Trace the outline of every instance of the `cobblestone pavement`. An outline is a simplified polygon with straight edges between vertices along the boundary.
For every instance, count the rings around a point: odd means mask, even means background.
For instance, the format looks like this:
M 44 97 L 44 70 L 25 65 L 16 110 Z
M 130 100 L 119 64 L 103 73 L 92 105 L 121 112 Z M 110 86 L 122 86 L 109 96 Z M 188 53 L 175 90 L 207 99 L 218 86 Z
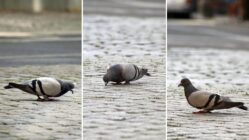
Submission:
M 164 18 L 140 18 L 93 16 L 84 16 L 84 59 L 83 64 L 84 68 L 83 89 L 84 94 L 83 101 L 83 135 L 84 139 L 98 140 L 121 139 L 151 139 L 164 140 L 166 135 L 165 130 L 166 125 L 165 120 L 166 115 L 165 98 L 165 27 Z M 105 86 L 102 79 L 103 75 L 106 71 L 107 66 L 117 63 L 133 63 L 139 66 L 147 67 L 152 76 L 143 78 L 137 81 L 131 82 L 131 85 L 111 85 Z
M 249 134 L 248 130 L 249 122 L 248 112 L 236 108 L 227 110 L 221 110 L 215 111 L 211 114 L 192 114 L 192 112 L 197 110 L 189 106 L 184 95 L 183 88 L 179 88 L 177 87 L 182 77 L 189 77 L 197 87 L 201 89 L 211 91 L 231 97 L 234 101 L 241 101 L 245 102 L 245 105 L 249 107 L 249 79 L 249 71 L 248 73 L 249 65 L 249 52 L 245 51 L 220 49 L 208 49 L 186 48 L 175 47 L 168 50 L 168 58 L 167 65 L 168 69 L 167 84 L 167 133 L 168 139 L 222 139 L 248 139 Z
M 1 89 L 0 90 L 0 107 L 1 105 L 0 114 L 0 138 L 3 140 L 24 140 L 28 139 L 32 140 L 36 139 L 37 140 L 48 139 L 52 140 L 59 139 L 71 140 L 81 139 L 81 77 L 81 65 L 56 65 L 52 66 L 32 66 L 10 67 L 0 67 L 0 76 L 1 80 L 0 85 Z M 7 90 L 3 89 L 6 84 L 11 81 L 19 82 L 41 76 L 50 76 L 55 77 L 59 79 L 63 79 L 73 81 L 77 83 L 77 86 L 74 91 L 74 94 L 68 93 L 63 96 L 58 98 L 54 101 L 48 102 L 40 102 L 36 101 L 37 97 L 23 92 L 16 89 Z

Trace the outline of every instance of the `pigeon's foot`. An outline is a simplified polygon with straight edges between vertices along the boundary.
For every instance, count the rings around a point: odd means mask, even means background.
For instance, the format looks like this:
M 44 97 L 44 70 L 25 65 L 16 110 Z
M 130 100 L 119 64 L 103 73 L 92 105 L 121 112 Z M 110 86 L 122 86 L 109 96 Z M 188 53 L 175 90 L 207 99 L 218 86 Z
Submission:
M 211 113 L 210 111 L 204 110 L 199 110 L 201 111 L 193 112 L 193 114 L 198 114 Z
M 125 81 L 125 85 L 129 85 L 130 83 L 128 80 L 126 83 Z

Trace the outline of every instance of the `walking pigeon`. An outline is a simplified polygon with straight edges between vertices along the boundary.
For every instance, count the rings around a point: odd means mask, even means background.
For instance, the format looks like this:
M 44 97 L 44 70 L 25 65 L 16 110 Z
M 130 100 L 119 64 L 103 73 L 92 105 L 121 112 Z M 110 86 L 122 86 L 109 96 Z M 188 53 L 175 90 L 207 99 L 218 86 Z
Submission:
M 186 78 L 182 79 L 180 84 L 177 86 L 183 86 L 184 88 L 185 95 L 188 102 L 191 106 L 196 108 L 201 110 L 197 112 L 193 112 L 194 114 L 201 113 L 211 113 L 210 111 L 218 109 L 228 109 L 234 107 L 236 107 L 243 110 L 247 110 L 247 107 L 243 105 L 245 104 L 242 102 L 235 102 L 231 101 L 229 97 L 220 96 L 220 95 L 204 91 L 201 91 L 195 88 L 192 84 L 190 80 Z
M 51 97 L 58 97 L 63 95 L 69 91 L 70 91 L 73 93 L 74 84 L 70 82 L 66 81 L 58 80 L 54 78 L 48 77 L 40 77 L 38 78 L 29 80 L 24 82 L 20 84 L 15 83 L 11 82 L 6 86 L 3 88 L 7 89 L 16 88 L 28 93 L 35 95 L 38 97 L 37 101 L 51 100 L 53 100 L 48 98 Z M 39 97 L 42 96 L 43 98 L 43 99 Z
M 148 74 L 148 69 L 140 68 L 133 64 L 116 64 L 107 69 L 107 73 L 103 76 L 103 80 L 105 83 L 106 86 L 110 80 L 111 81 L 118 83 L 116 84 L 121 84 L 121 82 L 125 81 L 126 84 L 129 84 L 130 80 L 131 81 L 137 80 L 141 78 L 145 75 L 150 76 L 149 72 Z

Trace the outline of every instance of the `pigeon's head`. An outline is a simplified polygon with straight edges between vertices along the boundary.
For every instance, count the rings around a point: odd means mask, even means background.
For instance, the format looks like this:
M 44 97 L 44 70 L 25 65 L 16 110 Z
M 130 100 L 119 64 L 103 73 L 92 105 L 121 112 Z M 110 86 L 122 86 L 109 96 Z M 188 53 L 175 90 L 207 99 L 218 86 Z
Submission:
M 142 68 L 142 73 L 146 74 L 148 71 L 148 69 Z
M 144 68 L 141 69 L 144 76 L 145 75 L 150 76 L 149 72 L 148 74 L 148 69 Z
M 103 77 L 103 81 L 105 82 L 105 86 L 108 84 L 109 80 L 108 75 L 106 73 Z
M 64 81 L 63 86 L 64 89 L 68 91 L 71 91 L 73 95 L 73 92 L 74 94 L 73 89 L 74 89 L 76 84 L 71 82 Z
M 191 83 L 191 82 L 188 78 L 184 78 L 180 81 L 182 82 L 178 85 L 178 87 L 181 86 L 186 87 L 192 84 Z

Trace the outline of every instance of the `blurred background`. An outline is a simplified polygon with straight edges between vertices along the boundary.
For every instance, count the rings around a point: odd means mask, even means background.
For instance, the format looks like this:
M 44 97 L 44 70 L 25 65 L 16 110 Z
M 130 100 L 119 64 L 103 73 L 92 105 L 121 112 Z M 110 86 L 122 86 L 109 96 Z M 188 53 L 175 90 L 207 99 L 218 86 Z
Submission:
M 226 16 L 240 20 L 248 20 L 249 18 L 249 2 L 246 0 L 168 0 L 168 17 L 177 17 L 194 18 L 198 17 L 211 18 L 218 16 Z
M 113 15 L 120 16 L 127 16 L 146 17 L 164 17 L 165 15 L 165 1 L 163 0 L 152 0 L 154 1 L 148 0 L 128 0 L 124 1 L 120 0 L 85 0 L 84 3 L 84 14 L 89 15 L 104 15 L 115 16 Z
M 0 66 L 19 66 L 26 65 L 71 64 L 81 64 L 81 0 L 55 0 L 51 1 L 47 0 L 0 0 L 0 44 L 1 42 L 0 51 Z
M 70 12 L 81 12 L 81 0 L 52 0 L 54 1 L 46 0 L 0 0 L 0 5 L 1 11 L 5 11 L 3 10 L 10 11 L 19 11 L 24 12 L 22 11 L 37 13 L 45 11 L 51 11 Z

